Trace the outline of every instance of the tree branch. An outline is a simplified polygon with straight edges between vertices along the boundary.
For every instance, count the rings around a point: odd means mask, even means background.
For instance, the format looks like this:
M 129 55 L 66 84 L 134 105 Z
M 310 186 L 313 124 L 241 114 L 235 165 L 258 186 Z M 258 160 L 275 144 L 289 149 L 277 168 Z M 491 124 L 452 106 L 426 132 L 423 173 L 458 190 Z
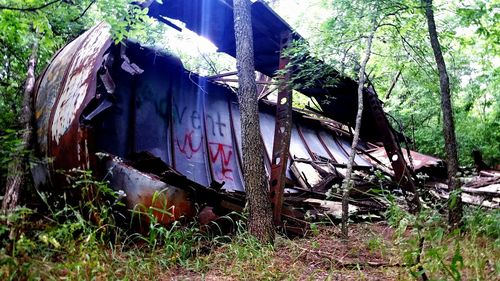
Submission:
M 385 100 L 388 100 L 397 82 L 398 81 L 401 74 L 401 68 L 396 74 L 392 81 L 390 86 L 385 96 Z
M 0 5 L 0 10 L 7 10 L 24 11 L 33 12 L 38 10 L 43 9 L 58 2 L 64 1 L 62 0 L 54 0 L 50 2 L 49 2 L 37 7 L 13 7 Z
M 84 9 L 80 15 L 72 20 L 71 21 L 71 22 L 75 22 L 82 18 L 91 7 L 96 1 L 97 0 L 94 0 L 90 2 L 88 6 Z

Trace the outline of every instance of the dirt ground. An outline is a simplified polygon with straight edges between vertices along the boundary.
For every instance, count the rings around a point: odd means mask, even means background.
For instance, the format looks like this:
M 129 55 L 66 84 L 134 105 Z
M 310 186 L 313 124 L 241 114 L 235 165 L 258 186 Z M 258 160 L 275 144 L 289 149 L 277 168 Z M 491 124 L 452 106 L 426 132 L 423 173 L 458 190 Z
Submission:
M 350 228 L 350 238 L 347 243 L 340 238 L 340 229 L 335 226 L 322 226 L 307 238 L 291 239 L 281 237 L 276 240 L 275 250 L 271 252 L 264 266 L 256 260 L 241 261 L 219 260 L 228 264 L 224 265 L 214 266 L 202 273 L 190 271 L 180 267 L 165 274 L 162 280 L 407 280 L 411 278 L 404 269 L 401 259 L 394 244 L 395 237 L 394 230 L 383 223 L 373 224 L 353 224 Z

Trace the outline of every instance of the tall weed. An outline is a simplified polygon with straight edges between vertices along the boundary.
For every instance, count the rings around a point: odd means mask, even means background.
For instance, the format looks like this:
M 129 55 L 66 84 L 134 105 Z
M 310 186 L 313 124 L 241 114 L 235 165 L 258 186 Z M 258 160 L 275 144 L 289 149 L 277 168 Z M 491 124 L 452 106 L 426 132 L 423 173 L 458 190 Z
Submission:
M 463 229 L 450 232 L 448 228 L 446 215 L 442 213 L 440 207 L 423 209 L 421 213 L 415 216 L 407 213 L 395 204 L 392 204 L 386 213 L 388 223 L 396 229 L 397 243 L 401 251 L 404 262 L 408 265 L 407 269 L 410 276 L 420 279 L 424 273 L 432 280 L 440 279 L 461 280 L 465 279 L 492 280 L 500 276 L 500 263 L 498 262 L 500 253 L 499 232 L 500 210 L 488 210 L 472 207 L 466 208 L 463 219 L 464 223 Z M 494 238 L 494 243 L 483 245 L 482 241 L 490 241 Z

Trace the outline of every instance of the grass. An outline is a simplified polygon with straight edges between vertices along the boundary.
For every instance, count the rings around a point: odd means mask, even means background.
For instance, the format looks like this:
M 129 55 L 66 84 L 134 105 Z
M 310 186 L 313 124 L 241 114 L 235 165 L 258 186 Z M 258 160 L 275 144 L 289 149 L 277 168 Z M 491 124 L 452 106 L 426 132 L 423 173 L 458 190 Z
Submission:
M 75 204 L 67 202 L 64 193 L 55 199 L 46 194 L 40 194 L 46 203 L 60 201 L 44 213 L 26 208 L 20 208 L 8 214 L 0 214 L 0 280 L 226 280 L 419 280 L 423 273 L 431 280 L 500 280 L 500 210 L 466 209 L 462 233 L 448 232 L 444 218 L 438 209 L 427 209 L 418 216 L 413 216 L 393 205 L 386 214 L 387 222 L 355 224 L 350 226 L 350 238 L 347 243 L 341 240 L 338 227 L 334 225 L 313 224 L 307 238 L 290 239 L 279 234 L 274 246 L 261 244 L 245 230 L 244 217 L 239 220 L 233 220 L 235 233 L 214 235 L 195 223 L 186 224 L 176 223 L 166 227 L 158 224 L 146 208 L 141 214 L 148 216 L 148 231 L 138 232 L 127 227 L 119 213 L 120 208 L 114 199 L 117 195 L 103 183 L 92 181 L 90 173 L 78 172 L 72 176 L 73 187 L 93 195 L 92 200 L 82 200 Z
M 149 236 L 141 234 L 127 234 L 112 241 L 100 239 L 96 228 L 85 230 L 73 223 L 61 224 L 42 222 L 28 224 L 30 212 L 24 209 L 18 211 L 20 221 L 16 228 L 19 234 L 13 241 L 9 239 L 3 223 L 2 246 L 0 253 L 0 280 L 52 280 L 56 279 L 77 280 L 193 280 L 407 280 L 418 280 L 418 266 L 414 263 L 418 247 L 416 230 L 410 227 L 401 234 L 393 227 L 384 223 L 351 225 L 351 238 L 347 245 L 339 239 L 339 230 L 334 226 L 320 226 L 317 233 L 305 238 L 291 240 L 279 235 L 274 246 L 260 244 L 242 228 L 232 236 L 211 236 L 201 233 L 195 225 L 169 227 L 164 233 L 170 232 L 169 236 L 158 236 L 154 246 L 148 242 Z M 500 271 L 500 246 L 497 233 L 485 232 L 489 229 L 481 224 L 480 230 L 459 235 L 429 230 L 422 255 L 421 264 L 430 280 L 498 280 Z M 483 221 L 492 219 L 499 212 L 483 212 Z

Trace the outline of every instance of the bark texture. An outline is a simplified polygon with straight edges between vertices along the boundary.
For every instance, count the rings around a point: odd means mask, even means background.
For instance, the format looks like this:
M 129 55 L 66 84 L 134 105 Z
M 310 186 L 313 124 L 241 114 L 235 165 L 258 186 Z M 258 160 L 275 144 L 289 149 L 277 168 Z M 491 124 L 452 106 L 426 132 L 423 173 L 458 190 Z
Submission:
M 461 223 L 462 217 L 462 205 L 460 183 L 457 177 L 458 169 L 459 165 L 458 160 L 457 148 L 450 90 L 449 79 L 439 40 L 434 17 L 432 0 L 423 0 L 425 7 L 425 12 L 427 20 L 430 40 L 439 74 L 441 99 L 441 106 L 443 117 L 443 130 L 445 141 L 445 145 L 447 168 L 448 183 L 454 196 L 450 196 L 449 207 L 449 226 L 453 229 L 457 228 Z
M 358 106 L 355 127 L 351 149 L 347 166 L 346 177 L 343 182 L 342 209 L 342 224 L 341 229 L 343 238 L 348 240 L 348 209 L 349 193 L 353 185 L 352 174 L 353 165 L 356 153 L 356 148 L 358 144 L 363 110 L 363 91 L 366 80 L 366 73 L 365 75 L 366 66 L 371 54 L 371 48 L 374 35 L 377 28 L 375 20 L 367 41 L 367 45 L 364 58 L 361 64 L 358 77 L 359 77 L 357 95 L 358 93 Z
M 8 175 L 6 185 L 4 198 L 2 204 L 2 210 L 6 211 L 14 209 L 18 204 L 22 187 L 25 185 L 27 172 L 28 172 L 28 159 L 23 155 L 31 148 L 33 125 L 32 127 L 33 109 L 32 96 L 35 84 L 35 71 L 37 59 L 38 43 L 36 40 L 32 47 L 32 52 L 28 62 L 27 79 L 26 79 L 23 91 L 23 101 L 21 117 L 21 121 L 23 130 L 22 137 L 22 145 L 19 149 L 18 153 L 18 157 L 14 157 L 8 168 Z
M 236 44 L 236 55 L 239 85 L 238 97 L 241 115 L 242 146 L 243 158 L 243 169 L 247 201 L 249 210 L 248 227 L 250 233 L 256 237 L 262 242 L 271 244 L 274 240 L 274 227 L 272 219 L 272 212 L 268 189 L 268 185 L 263 156 L 263 145 L 260 135 L 260 130 L 258 110 L 257 89 L 255 78 L 253 43 L 252 27 L 251 22 L 251 5 L 250 0 L 234 0 L 234 24 Z

